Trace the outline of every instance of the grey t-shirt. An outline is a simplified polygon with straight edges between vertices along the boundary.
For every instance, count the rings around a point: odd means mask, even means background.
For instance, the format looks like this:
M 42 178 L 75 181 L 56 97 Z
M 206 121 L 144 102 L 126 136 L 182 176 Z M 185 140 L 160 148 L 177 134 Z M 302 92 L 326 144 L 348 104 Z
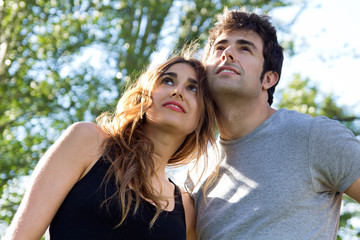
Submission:
M 197 231 L 199 239 L 213 240 L 226 239 L 274 239 L 278 240 L 301 239 L 336 239 L 342 194 L 360 175 L 360 141 L 347 129 L 339 123 L 324 117 L 313 118 L 307 115 L 292 111 L 280 109 L 254 131 L 242 138 L 231 141 L 219 140 L 222 161 L 218 178 L 215 184 L 206 192 L 207 200 L 205 205 L 201 189 L 194 194 L 197 216 Z

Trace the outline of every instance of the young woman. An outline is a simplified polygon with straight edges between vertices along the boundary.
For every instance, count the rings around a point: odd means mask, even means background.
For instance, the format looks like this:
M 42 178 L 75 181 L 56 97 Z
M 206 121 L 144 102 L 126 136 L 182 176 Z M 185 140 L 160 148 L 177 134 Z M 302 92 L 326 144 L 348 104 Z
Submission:
M 165 175 L 165 166 L 170 165 L 183 165 L 194 159 L 198 162 L 201 155 L 206 154 L 208 143 L 214 144 L 214 112 L 212 102 L 207 91 L 206 72 L 200 62 L 194 59 L 178 56 L 170 59 L 153 70 L 149 70 L 141 76 L 134 87 L 126 91 L 120 100 L 114 114 L 103 113 L 97 120 L 97 124 L 81 122 L 71 125 L 45 154 L 35 168 L 30 186 L 10 226 L 5 239 L 40 239 L 48 227 L 51 239 L 139 239 L 196 239 L 195 224 L 195 214 L 192 199 L 188 194 L 179 190 Z

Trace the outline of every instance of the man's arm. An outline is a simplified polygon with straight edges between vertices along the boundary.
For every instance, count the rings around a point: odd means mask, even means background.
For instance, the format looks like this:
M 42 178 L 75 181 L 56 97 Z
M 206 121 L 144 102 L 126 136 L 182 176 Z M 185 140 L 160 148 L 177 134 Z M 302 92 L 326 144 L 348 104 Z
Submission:
M 360 203 L 360 177 L 356 179 L 345 192 L 346 194 L 355 200 Z

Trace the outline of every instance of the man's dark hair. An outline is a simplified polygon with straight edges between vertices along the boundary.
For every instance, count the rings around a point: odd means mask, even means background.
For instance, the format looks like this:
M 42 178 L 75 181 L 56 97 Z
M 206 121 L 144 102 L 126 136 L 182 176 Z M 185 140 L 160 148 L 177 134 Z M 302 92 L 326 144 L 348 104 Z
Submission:
M 266 15 L 258 15 L 258 14 L 235 10 L 230 11 L 225 9 L 223 14 L 217 15 L 217 21 L 214 26 L 210 31 L 208 41 L 205 47 L 205 60 L 208 58 L 211 48 L 219 35 L 225 32 L 241 30 L 250 30 L 255 32 L 262 38 L 263 44 L 263 53 L 264 61 L 263 70 L 261 76 L 261 82 L 266 72 L 273 71 L 279 75 L 279 79 L 277 83 L 268 90 L 268 101 L 270 105 L 273 103 L 273 95 L 276 87 L 280 79 L 283 60 L 283 48 L 279 44 L 277 39 L 276 30 L 272 25 L 270 21 L 270 17 Z

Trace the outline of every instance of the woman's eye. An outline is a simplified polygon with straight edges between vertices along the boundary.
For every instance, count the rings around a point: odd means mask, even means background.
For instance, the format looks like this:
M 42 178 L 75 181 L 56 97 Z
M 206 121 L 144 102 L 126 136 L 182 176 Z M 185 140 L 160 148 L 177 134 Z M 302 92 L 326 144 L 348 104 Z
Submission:
M 165 77 L 167 78 L 163 78 L 161 81 L 162 84 L 169 85 L 173 85 L 173 80 L 171 78 Z
M 198 88 L 197 87 L 196 85 L 189 85 L 187 88 L 191 91 L 195 92 L 196 93 Z

